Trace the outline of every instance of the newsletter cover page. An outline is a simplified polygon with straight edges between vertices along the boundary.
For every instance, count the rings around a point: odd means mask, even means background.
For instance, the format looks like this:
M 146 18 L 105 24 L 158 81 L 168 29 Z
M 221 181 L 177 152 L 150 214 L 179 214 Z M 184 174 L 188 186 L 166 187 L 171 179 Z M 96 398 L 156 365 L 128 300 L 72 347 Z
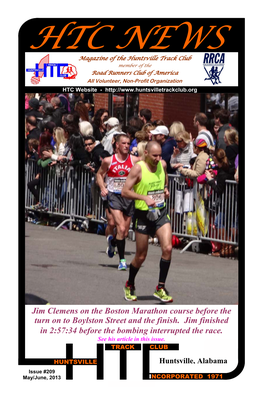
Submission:
M 261 289 L 261 245 L 258 231 L 261 214 L 257 204 L 257 189 L 261 188 L 257 167 L 260 161 L 257 157 L 253 166 L 248 158 L 256 135 L 260 134 L 257 107 L 260 103 L 262 54 L 258 51 L 261 34 L 260 11 L 254 2 L 247 6 L 223 1 L 222 5 L 190 2 L 186 5 L 164 3 L 156 5 L 136 1 L 130 5 L 119 2 L 94 4 L 66 2 L 59 4 L 48 1 L 43 5 L 19 6 L 10 1 L 3 12 L 2 37 L 2 109 L 10 124 L 9 130 L 18 138 L 3 153 L 4 159 L 2 181 L 3 192 L 10 198 L 2 197 L 3 260 L 4 282 L 2 328 L 3 332 L 2 392 L 6 399 L 43 402 L 59 398 L 119 401 L 131 397 L 141 402 L 155 398 L 216 401 L 249 397 L 259 399 L 259 373 L 261 358 L 259 320 Z M 139 202 L 141 177 L 152 178 L 152 188 L 144 182 L 148 204 L 147 213 Z M 218 149 L 222 149 L 236 171 L 226 178 Z M 130 210 L 126 208 L 132 189 L 138 196 Z M 123 235 L 114 212 L 123 210 Z M 148 213 L 156 224 L 142 221 Z M 205 157 L 200 172 L 201 155 Z M 110 191 L 116 195 L 109 201 Z
M 244 367 L 244 261 L 243 250 L 244 228 L 244 108 L 245 20 L 241 18 L 178 19 L 180 18 L 126 18 L 63 18 L 59 19 L 33 18 L 22 25 L 19 32 L 19 114 L 20 144 L 20 210 L 25 242 L 21 240 L 19 274 L 19 364 L 25 365 L 24 380 L 49 381 L 88 379 L 94 382 L 108 380 L 134 380 L 140 382 L 190 380 L 223 380 L 237 377 Z M 143 166 L 139 179 L 133 181 L 134 166 L 141 160 L 148 171 L 153 158 L 153 142 L 160 147 L 162 160 L 166 162 L 165 183 L 152 185 L 149 189 L 155 207 L 161 203 L 167 215 L 147 233 L 141 215 L 130 211 L 121 190 L 126 181 L 135 185 L 143 178 Z M 109 152 L 95 159 L 95 148 Z M 131 279 L 136 267 L 138 271 L 133 291 Z M 156 286 L 164 281 L 165 298 Z M 111 201 L 109 191 L 116 196 Z M 140 152 L 140 142 L 145 151 Z M 107 201 L 103 189 L 107 189 Z M 127 140 L 130 146 L 122 145 Z

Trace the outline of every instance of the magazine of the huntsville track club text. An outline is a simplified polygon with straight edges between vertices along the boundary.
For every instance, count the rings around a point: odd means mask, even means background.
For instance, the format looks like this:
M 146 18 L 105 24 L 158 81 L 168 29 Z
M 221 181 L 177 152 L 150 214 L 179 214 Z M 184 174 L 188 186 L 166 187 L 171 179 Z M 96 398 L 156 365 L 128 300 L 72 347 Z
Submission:
M 24 365 L 24 379 L 58 381 L 62 380 L 87 379 L 96 381 L 127 379 L 145 382 L 153 380 L 218 380 L 235 378 L 242 371 L 244 363 L 244 332 L 243 257 L 236 261 L 241 274 L 237 281 L 238 300 L 231 304 L 192 304 L 178 305 L 176 295 L 173 304 L 162 304 L 155 300 L 152 305 L 131 304 L 124 300 L 123 305 L 105 305 L 103 301 L 98 304 L 88 300 L 86 305 L 37 305 L 24 305 L 24 265 L 19 268 L 20 283 L 19 342 L 19 364 Z M 139 103 L 142 95 L 165 99 L 165 107 L 181 96 L 195 96 L 204 99 L 204 94 L 237 94 L 239 101 L 239 112 L 244 110 L 244 46 L 243 41 L 244 19 L 148 19 L 143 22 L 139 19 L 73 19 L 35 19 L 25 22 L 19 33 L 20 64 L 19 69 L 19 105 L 23 105 L 25 93 L 77 93 L 90 94 L 96 98 L 100 94 L 108 100 L 117 96 L 126 98 L 126 94 L 138 95 Z M 20 128 L 24 125 L 24 109 L 20 110 Z M 240 152 L 241 178 L 243 174 L 243 148 Z M 241 39 L 239 46 L 234 39 L 239 30 Z M 177 271 L 176 257 L 169 269 Z M 179 120 L 176 109 L 174 120 Z M 239 229 L 243 232 L 243 221 Z M 239 135 L 243 137 L 242 126 Z M 121 294 L 123 284 L 119 284 Z M 170 126 L 173 120 L 165 123 Z M 244 191 L 242 182 L 240 191 Z

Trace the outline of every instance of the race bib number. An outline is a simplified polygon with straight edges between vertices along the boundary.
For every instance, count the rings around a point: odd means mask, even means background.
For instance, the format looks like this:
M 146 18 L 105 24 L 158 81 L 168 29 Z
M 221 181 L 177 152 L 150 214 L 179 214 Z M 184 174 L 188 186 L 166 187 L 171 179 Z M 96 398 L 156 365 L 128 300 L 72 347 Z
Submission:
M 164 190 L 157 190 L 155 191 L 150 191 L 148 192 L 148 196 L 152 198 L 155 202 L 156 203 L 156 207 L 163 207 L 164 205 Z
M 125 182 L 125 178 L 123 179 L 115 179 L 114 182 L 113 187 L 113 191 L 114 193 L 118 193 L 121 194 L 122 189 L 124 186 Z

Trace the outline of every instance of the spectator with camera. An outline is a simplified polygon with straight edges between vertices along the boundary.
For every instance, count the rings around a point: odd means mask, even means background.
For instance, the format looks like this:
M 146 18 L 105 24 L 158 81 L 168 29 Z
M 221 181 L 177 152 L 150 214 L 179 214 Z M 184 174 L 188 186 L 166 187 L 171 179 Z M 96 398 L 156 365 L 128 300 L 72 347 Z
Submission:
M 170 163 L 171 167 L 175 169 L 177 173 L 178 168 L 185 166 L 189 167 L 191 158 L 195 156 L 193 149 L 193 144 L 192 139 L 190 133 L 189 133 L 185 131 L 179 131 L 174 137 L 177 143 L 177 147 L 174 147 L 173 152 L 171 156 Z
M 208 146 L 205 140 L 204 140 L 198 136 L 194 142 L 193 144 L 194 148 L 194 152 L 197 156 L 192 166 L 192 168 L 183 168 L 181 165 L 178 169 L 178 170 L 182 175 L 191 179 L 196 179 L 205 172 L 206 167 L 206 163 L 209 157 L 209 153 Z
M 95 140 L 94 136 L 89 135 L 89 136 L 84 137 L 84 142 L 86 151 L 87 151 L 90 156 L 91 162 L 86 165 L 90 167 L 91 171 L 97 173 L 97 172 L 101 165 L 102 160 L 106 157 L 110 156 L 109 152 L 106 150 L 104 148 L 100 142 Z

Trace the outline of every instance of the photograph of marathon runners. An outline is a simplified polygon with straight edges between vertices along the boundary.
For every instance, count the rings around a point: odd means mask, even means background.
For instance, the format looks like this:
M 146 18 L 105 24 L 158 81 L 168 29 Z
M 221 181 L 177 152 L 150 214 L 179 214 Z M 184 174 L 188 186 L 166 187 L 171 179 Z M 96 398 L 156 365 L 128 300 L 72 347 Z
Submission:
M 125 93 L 25 93 L 25 282 L 26 304 L 96 304 L 153 305 L 168 304 L 238 304 L 239 242 L 239 97 L 237 93 L 210 93 L 182 92 L 177 93 Z

